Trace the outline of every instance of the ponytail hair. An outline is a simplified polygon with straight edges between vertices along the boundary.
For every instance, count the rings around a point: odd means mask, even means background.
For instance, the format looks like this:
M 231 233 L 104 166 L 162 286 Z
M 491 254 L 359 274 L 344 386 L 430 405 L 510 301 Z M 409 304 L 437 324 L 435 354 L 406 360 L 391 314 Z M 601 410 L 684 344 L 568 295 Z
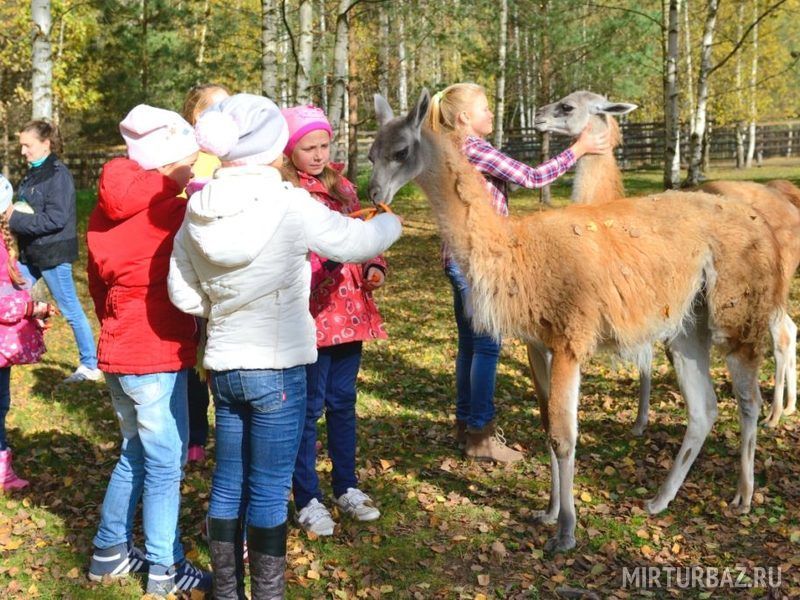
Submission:
M 60 154 L 62 150 L 62 141 L 58 127 L 54 124 L 48 121 L 39 119 L 41 120 L 32 120 L 26 123 L 22 128 L 19 133 L 28 132 L 33 132 L 40 141 L 49 141 L 51 150 L 54 154 Z
M 22 288 L 26 284 L 26 280 L 19 270 L 17 256 L 16 239 L 9 227 L 9 223 L 4 214 L 0 214 L 0 235 L 7 250 L 8 256 L 8 262 L 7 266 L 9 276 L 13 284 L 18 288 Z
M 458 83 L 449 86 L 432 97 L 431 104 L 428 114 L 428 124 L 431 130 L 435 132 L 451 133 L 457 131 L 459 127 L 458 115 L 468 108 L 469 104 L 479 94 L 485 94 L 485 90 L 482 86 L 472 83 Z
M 230 96 L 230 90 L 222 84 L 210 83 L 195 85 L 188 92 L 183 104 L 182 115 L 187 122 L 194 126 L 200 114 L 212 105 L 211 101 L 215 92 L 221 91 Z

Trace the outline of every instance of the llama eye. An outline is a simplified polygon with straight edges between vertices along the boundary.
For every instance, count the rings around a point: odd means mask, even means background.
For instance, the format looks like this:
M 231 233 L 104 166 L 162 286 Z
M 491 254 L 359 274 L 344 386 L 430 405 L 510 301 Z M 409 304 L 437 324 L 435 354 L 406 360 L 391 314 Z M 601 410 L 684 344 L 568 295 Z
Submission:
M 573 109 L 574 107 L 570 105 L 566 104 L 561 104 L 560 108 L 561 108 L 562 111 L 566 113 L 570 113 Z
M 393 160 L 400 162 L 404 161 L 408 156 L 408 148 L 403 148 L 395 153 L 393 157 Z

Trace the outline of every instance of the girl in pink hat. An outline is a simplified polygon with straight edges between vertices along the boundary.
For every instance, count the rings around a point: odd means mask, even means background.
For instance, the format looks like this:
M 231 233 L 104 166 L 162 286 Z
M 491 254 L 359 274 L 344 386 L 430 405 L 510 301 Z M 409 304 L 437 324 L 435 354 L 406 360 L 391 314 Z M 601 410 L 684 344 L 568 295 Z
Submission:
M 361 264 L 341 264 L 312 255 L 312 284 L 310 308 L 316 323 L 318 362 L 307 366 L 307 411 L 293 478 L 293 490 L 300 526 L 320 536 L 332 535 L 335 523 L 324 504 L 316 469 L 317 422 L 325 409 L 328 438 L 328 452 L 332 462 L 332 483 L 334 499 L 341 512 L 361 521 L 373 521 L 381 515 L 369 497 L 359 489 L 355 466 L 356 442 L 356 383 L 364 341 L 388 337 L 371 292 L 383 285 L 387 267 L 381 256 Z M 285 170 L 287 179 L 310 192 L 314 198 L 331 209 L 346 214 L 360 209 L 354 185 L 340 174 L 340 166 L 330 164 L 330 148 L 333 132 L 323 111 L 313 106 L 299 106 L 283 110 L 289 129 L 289 139 L 284 152 L 287 158 Z

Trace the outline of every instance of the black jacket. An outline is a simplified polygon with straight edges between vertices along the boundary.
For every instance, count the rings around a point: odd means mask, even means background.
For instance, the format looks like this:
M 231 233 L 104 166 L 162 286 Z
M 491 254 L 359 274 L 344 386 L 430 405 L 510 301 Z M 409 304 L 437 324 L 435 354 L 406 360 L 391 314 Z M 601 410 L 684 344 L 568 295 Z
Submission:
M 17 188 L 18 199 L 27 202 L 33 210 L 33 215 L 14 211 L 9 224 L 11 230 L 18 238 L 20 250 L 20 259 L 22 263 L 40 268 L 50 268 L 62 263 L 74 262 L 78 257 L 78 248 L 76 224 L 76 199 L 73 179 L 68 169 L 52 152 L 41 166 L 30 168 Z

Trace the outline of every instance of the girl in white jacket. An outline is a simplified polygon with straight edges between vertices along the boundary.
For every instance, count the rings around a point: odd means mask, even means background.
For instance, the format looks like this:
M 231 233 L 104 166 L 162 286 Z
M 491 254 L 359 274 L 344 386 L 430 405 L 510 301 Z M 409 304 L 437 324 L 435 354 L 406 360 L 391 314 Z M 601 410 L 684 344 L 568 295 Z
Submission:
M 305 412 L 306 394 L 305 365 L 317 360 L 315 326 L 309 311 L 310 267 L 307 258 L 309 250 L 336 262 L 362 262 L 381 253 L 400 237 L 401 223 L 394 215 L 383 214 L 365 223 L 326 209 L 306 192 L 283 182 L 277 169 L 288 137 L 286 122 L 273 102 L 260 96 L 237 94 L 214 106 L 201 116 L 194 131 L 202 148 L 220 157 L 223 165 L 203 189 L 191 197 L 184 222 L 175 239 L 169 277 L 171 301 L 184 312 L 208 319 L 208 340 L 203 365 L 209 370 L 216 411 L 216 460 L 208 517 L 209 540 L 214 574 L 215 598 L 243 598 L 243 573 L 241 563 L 242 520 L 246 520 L 253 600 L 283 597 L 286 542 L 287 500 Z

